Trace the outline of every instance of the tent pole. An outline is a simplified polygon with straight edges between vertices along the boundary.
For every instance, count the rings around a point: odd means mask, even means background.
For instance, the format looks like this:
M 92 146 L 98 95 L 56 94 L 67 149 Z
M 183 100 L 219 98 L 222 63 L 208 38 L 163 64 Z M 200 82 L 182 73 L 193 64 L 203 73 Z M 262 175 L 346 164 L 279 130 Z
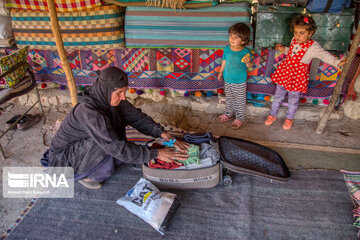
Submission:
M 72 104 L 74 107 L 77 103 L 77 91 L 72 71 L 69 64 L 64 47 L 59 25 L 54 0 L 47 0 L 49 11 L 51 23 L 51 27 L 55 40 L 57 49 L 67 80 L 68 85 L 70 92 Z
M 349 62 L 344 65 L 343 70 L 340 75 L 340 76 L 339 80 L 338 80 L 333 93 L 331 97 L 330 102 L 321 118 L 316 130 L 317 135 L 322 133 L 324 129 L 337 100 L 338 100 L 347 74 L 350 68 L 351 64 L 352 60 L 353 61 L 357 51 L 359 47 L 360 39 L 360 26 L 359 26 L 356 33 L 350 48 L 349 54 L 347 59 Z

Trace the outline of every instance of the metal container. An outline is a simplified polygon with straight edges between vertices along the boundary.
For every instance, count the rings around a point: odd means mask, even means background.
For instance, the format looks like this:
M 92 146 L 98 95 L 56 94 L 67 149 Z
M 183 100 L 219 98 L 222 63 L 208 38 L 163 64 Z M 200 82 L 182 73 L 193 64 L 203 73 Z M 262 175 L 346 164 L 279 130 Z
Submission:
M 297 6 L 304 7 L 307 5 L 308 0 L 258 0 L 258 3 L 264 5 L 276 5 L 289 4 L 293 6 Z
M 254 19 L 255 31 L 255 48 L 268 48 L 275 47 L 275 44 L 279 43 L 289 47 L 293 34 L 290 30 L 290 26 L 289 24 L 292 18 L 297 14 L 305 13 L 306 9 L 299 7 L 269 6 L 270 5 L 257 5 L 257 12 Z M 314 40 L 319 42 L 322 47 L 326 50 L 330 50 L 347 51 L 350 40 L 354 18 L 355 9 L 345 9 L 341 14 L 325 13 L 319 13 L 311 14 L 317 26 L 317 30 L 313 37 Z

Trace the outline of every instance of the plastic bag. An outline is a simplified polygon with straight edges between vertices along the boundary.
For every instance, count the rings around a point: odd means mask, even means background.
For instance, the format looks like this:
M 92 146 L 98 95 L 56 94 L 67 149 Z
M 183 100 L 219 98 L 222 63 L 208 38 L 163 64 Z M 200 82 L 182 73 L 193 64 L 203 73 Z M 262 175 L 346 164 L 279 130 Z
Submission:
M 138 182 L 133 188 L 129 190 L 125 196 L 117 200 L 117 204 L 124 206 L 128 210 L 142 219 L 148 223 L 163 235 L 164 234 L 170 220 L 174 214 L 180 203 L 180 202 L 176 196 L 176 194 L 165 192 L 160 192 L 152 183 L 142 177 Z
M 11 17 L 9 16 L 0 16 L 0 39 L 7 39 L 13 37 L 12 26 Z

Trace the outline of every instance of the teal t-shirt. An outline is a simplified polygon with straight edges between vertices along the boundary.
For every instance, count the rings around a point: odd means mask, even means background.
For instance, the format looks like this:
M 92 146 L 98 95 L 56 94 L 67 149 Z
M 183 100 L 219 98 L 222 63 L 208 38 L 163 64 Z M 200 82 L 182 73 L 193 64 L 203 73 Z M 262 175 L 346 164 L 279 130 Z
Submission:
M 226 83 L 234 83 L 238 84 L 246 82 L 247 76 L 247 68 L 245 63 L 241 62 L 242 58 L 248 53 L 250 54 L 250 50 L 249 49 L 245 47 L 243 50 L 239 51 L 232 51 L 229 45 L 224 48 L 223 56 L 223 60 L 226 60 L 225 69 L 224 67 L 223 77 Z

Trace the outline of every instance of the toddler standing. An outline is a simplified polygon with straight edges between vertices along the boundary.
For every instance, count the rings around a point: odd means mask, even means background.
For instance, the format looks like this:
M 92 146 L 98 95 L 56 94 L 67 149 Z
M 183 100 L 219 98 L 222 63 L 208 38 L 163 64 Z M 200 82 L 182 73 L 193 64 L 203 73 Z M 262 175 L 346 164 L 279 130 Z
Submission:
M 236 23 L 229 28 L 229 44 L 225 47 L 220 71 L 218 77 L 219 81 L 225 80 L 225 102 L 226 106 L 225 113 L 217 117 L 217 120 L 221 122 L 225 122 L 233 120 L 231 127 L 234 129 L 238 129 L 242 124 L 245 119 L 246 91 L 247 67 L 252 67 L 253 63 L 251 62 L 250 51 L 246 46 L 250 40 L 250 29 L 245 23 Z
M 270 114 L 265 121 L 265 125 L 271 125 L 276 119 L 279 107 L 284 99 L 286 94 L 288 94 L 288 109 L 286 119 L 283 125 L 283 129 L 288 130 L 292 127 L 294 116 L 298 107 L 299 99 L 301 93 L 306 93 L 309 80 L 309 64 L 313 58 L 318 58 L 328 64 L 338 67 L 342 66 L 348 61 L 344 60 L 338 60 L 333 56 L 322 48 L 319 43 L 311 39 L 311 38 L 316 30 L 316 25 L 313 19 L 310 15 L 304 14 L 306 15 L 300 15 L 293 18 L 290 25 L 293 32 L 294 32 L 294 36 L 291 42 L 290 49 L 280 44 L 276 44 L 276 50 L 283 52 L 287 52 L 287 56 L 280 65 L 272 76 L 271 80 L 277 84 L 274 100 Z

